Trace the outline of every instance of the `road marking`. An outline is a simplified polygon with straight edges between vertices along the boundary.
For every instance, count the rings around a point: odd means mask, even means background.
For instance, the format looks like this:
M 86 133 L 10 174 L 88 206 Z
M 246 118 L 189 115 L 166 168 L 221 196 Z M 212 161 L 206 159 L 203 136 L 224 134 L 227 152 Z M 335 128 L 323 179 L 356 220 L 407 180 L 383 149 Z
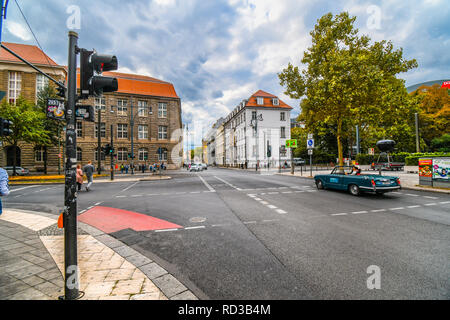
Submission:
M 333 216 L 341 216 L 348 215 L 348 213 L 339 213 L 335 214 L 330 214 Z
M 264 201 L 262 199 L 258 198 L 253 198 L 254 200 L 259 201 Z
M 186 230 L 200 229 L 204 229 L 206 227 L 204 226 L 196 226 L 192 227 L 188 227 L 184 228 Z
M 417 197 L 420 195 L 412 194 L 404 194 L 407 196 Z
M 165 229 L 161 230 L 155 230 L 155 232 L 166 232 L 177 231 L 180 229 Z
M 375 210 L 372 210 L 370 211 L 374 213 L 379 212 L 384 212 L 388 210 L 385 209 L 379 209 Z
M 255 198 L 256 196 L 256 194 L 246 194 L 250 197 Z
M 278 219 L 273 219 L 269 220 L 262 220 L 263 223 L 267 223 L 279 221 Z
M 393 211 L 406 209 L 403 207 L 399 207 L 397 208 L 391 208 L 388 210 Z
M 276 209 L 277 213 L 282 214 L 287 214 L 287 212 L 281 209 L 277 209 L 277 211 Z
M 130 196 L 134 198 L 135 197 L 142 197 L 144 195 L 134 195 Z
M 434 206 L 438 204 L 436 203 L 428 203 L 423 205 L 427 206 Z
M 440 204 L 449 204 L 450 202 L 450 201 L 443 201 L 445 202 L 440 202 Z
M 208 182 L 206 182 L 204 178 L 198 174 L 197 174 L 200 179 L 211 192 L 215 192 L 215 189 L 213 188 L 212 187 Z
M 260 203 L 264 205 L 268 205 L 269 203 L 266 201 L 261 201 Z
M 419 205 L 414 205 L 412 206 L 408 206 L 407 208 L 411 209 L 414 208 L 418 208 L 422 206 Z
M 279 192 L 270 192 L 267 194 L 272 195 L 279 194 Z
M 281 192 L 284 194 L 291 194 L 294 192 L 290 191 L 286 191 L 288 192 Z
M 189 192 L 192 194 L 200 194 L 202 192 Z M 162 194 L 165 195 L 167 194 Z
M 140 182 L 138 181 L 134 183 L 126 188 L 121 191 L 124 192 L 128 190 Z
M 438 197 L 426 196 L 423 197 L 429 199 L 435 199 L 433 200 L 438 199 L 440 199 Z
M 214 176 L 214 177 L 224 183 L 233 188 L 237 190 L 238 188 L 233 185 L 230 183 L 216 176 Z
M 352 214 L 359 214 L 368 213 L 368 211 L 360 211 L 356 212 L 352 212 Z
M 10 190 L 10 193 L 23 190 L 27 189 L 32 188 L 38 187 L 38 185 L 34 186 L 29 186 L 16 189 Z
M 246 224 L 255 224 L 258 222 L 256 221 L 249 221 L 245 222 L 242 223 Z
M 268 208 L 273 209 L 277 209 L 277 207 L 273 205 L 267 205 Z

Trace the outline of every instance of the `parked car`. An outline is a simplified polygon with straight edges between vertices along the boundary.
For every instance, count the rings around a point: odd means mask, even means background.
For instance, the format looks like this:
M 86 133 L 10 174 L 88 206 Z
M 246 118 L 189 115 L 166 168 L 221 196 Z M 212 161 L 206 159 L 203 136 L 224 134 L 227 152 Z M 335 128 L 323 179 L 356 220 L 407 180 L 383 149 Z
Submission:
M 294 158 L 293 161 L 295 166 L 305 165 L 306 161 L 301 158 Z
M 392 176 L 368 175 L 363 174 L 357 175 L 355 173 L 358 168 L 354 166 L 336 166 L 330 174 L 315 175 L 314 179 L 318 189 L 326 189 L 326 188 L 349 191 L 353 195 L 357 196 L 364 192 L 373 192 L 378 194 L 382 194 L 401 189 L 400 178 Z
M 195 172 L 199 172 L 203 171 L 202 165 L 200 164 L 192 164 L 189 170 L 190 172 L 194 171 Z
M 21 176 L 29 175 L 30 174 L 29 169 L 24 168 L 16 166 L 16 175 Z M 13 166 L 6 166 L 8 167 L 4 167 L 4 168 L 7 172 L 9 176 L 13 176 L 13 170 L 14 170 Z
M 204 163 L 199 164 L 201 165 L 203 170 L 207 170 L 208 169 L 208 165 Z

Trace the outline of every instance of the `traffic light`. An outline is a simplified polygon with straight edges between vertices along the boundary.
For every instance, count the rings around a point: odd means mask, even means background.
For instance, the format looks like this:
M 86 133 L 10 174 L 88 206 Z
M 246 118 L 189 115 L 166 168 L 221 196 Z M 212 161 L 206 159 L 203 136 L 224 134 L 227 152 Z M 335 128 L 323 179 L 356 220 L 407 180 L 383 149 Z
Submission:
M 13 122 L 11 121 L 6 119 L 0 118 L 0 136 L 10 136 L 13 132 L 10 128 L 13 124 Z
M 64 87 L 57 86 L 56 91 L 57 89 L 57 96 L 64 98 L 66 97 L 66 88 Z
M 80 86 L 82 99 L 85 99 L 93 95 L 100 96 L 105 92 L 113 92 L 118 90 L 118 79 L 111 77 L 107 77 L 101 76 L 103 71 L 112 71 L 118 69 L 118 62 L 116 56 L 100 54 L 94 51 L 89 51 L 85 49 L 81 49 L 80 54 Z
M 102 147 L 101 148 L 101 152 L 106 155 L 110 154 L 110 152 L 111 146 L 108 144 Z
M 273 147 L 269 146 L 267 148 L 267 156 L 269 159 L 272 155 L 272 148 Z

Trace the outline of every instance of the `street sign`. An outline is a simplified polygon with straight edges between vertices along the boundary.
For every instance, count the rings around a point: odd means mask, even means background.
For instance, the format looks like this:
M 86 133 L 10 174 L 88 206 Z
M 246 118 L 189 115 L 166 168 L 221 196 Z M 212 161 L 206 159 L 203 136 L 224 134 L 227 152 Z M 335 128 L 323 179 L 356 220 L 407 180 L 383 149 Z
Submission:
M 369 153 L 368 151 L 369 155 L 374 155 L 375 153 L 374 148 L 369 148 Z
M 297 141 L 296 139 L 292 139 L 290 140 L 286 140 L 286 148 L 297 148 L 298 144 L 297 146 Z
M 87 105 L 76 105 L 76 111 L 75 109 L 76 119 L 78 120 L 82 120 L 90 122 L 95 122 L 95 117 L 94 110 L 93 106 Z
M 313 149 L 308 149 L 308 155 L 313 155 Z
M 65 120 L 65 104 L 63 99 L 48 99 L 47 102 L 47 117 L 50 119 L 58 120 L 62 121 Z
M 308 139 L 307 142 L 307 148 L 310 149 L 314 149 L 315 145 L 314 147 L 314 139 Z
M 310 140 L 314 139 L 314 135 L 310 133 L 308 134 L 308 138 L 306 139 Z

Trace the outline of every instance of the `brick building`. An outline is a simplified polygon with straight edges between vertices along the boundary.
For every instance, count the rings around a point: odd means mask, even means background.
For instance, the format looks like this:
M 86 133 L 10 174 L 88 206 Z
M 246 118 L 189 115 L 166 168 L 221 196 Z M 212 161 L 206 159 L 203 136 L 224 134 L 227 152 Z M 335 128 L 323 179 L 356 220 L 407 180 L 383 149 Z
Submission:
M 102 146 L 110 142 L 112 124 L 114 144 L 116 153 L 115 162 L 119 164 L 132 162 L 128 155 L 131 151 L 131 135 L 133 130 L 134 161 L 137 165 L 143 163 L 147 164 L 162 161 L 170 168 L 180 167 L 182 154 L 182 135 L 181 102 L 172 84 L 164 81 L 145 76 L 105 71 L 103 75 L 118 78 L 119 86 L 118 92 L 108 93 L 101 97 L 94 97 L 78 103 L 94 105 L 96 112 L 96 123 L 81 121 L 77 122 L 77 160 L 83 165 L 90 160 L 97 164 L 97 150 L 98 144 L 97 131 L 99 110 L 101 119 L 100 130 L 101 142 Z M 47 79 L 2 49 L 0 55 L 0 91 L 5 91 L 7 101 L 14 102 L 20 95 L 31 101 L 36 101 L 37 92 L 48 83 Z M 35 46 L 7 43 L 3 44 L 50 75 L 59 80 L 66 78 L 66 70 L 64 66 L 59 66 L 43 52 Z M 27 167 L 32 171 L 43 171 L 43 148 L 37 147 L 27 144 L 20 144 L 17 153 L 17 166 Z M 65 133 L 61 133 L 62 140 L 61 147 L 56 146 L 48 149 L 48 171 L 58 171 L 58 163 L 63 168 L 64 146 Z M 11 165 L 14 150 L 7 146 L 3 146 L 0 158 L 0 166 Z M 102 168 L 109 170 L 111 158 L 102 156 Z M 163 152 L 160 156 L 157 152 L 158 148 L 162 148 Z M 135 122 L 132 131 L 131 122 Z

